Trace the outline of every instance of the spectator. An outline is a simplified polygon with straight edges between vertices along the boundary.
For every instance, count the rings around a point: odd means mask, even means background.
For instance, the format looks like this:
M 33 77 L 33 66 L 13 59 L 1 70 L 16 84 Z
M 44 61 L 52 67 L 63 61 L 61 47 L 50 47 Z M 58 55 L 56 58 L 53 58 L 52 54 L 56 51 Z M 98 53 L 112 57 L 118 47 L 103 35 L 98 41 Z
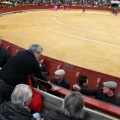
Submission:
M 33 116 L 29 111 L 29 107 L 28 107 L 32 99 L 32 97 L 33 95 L 31 90 L 29 86 L 24 84 L 20 84 L 16 86 L 11 95 L 11 101 L 7 102 L 4 102 L 4 103 L 0 105 L 0 120 L 41 120 L 41 118 L 33 118 Z
M 41 46 L 37 44 L 34 44 L 30 46 L 29 49 L 24 51 L 20 52 L 11 58 L 5 65 L 1 70 L 0 73 L 0 90 L 4 96 L 5 99 L 8 100 L 10 99 L 10 94 L 11 96 L 12 91 L 16 85 L 21 83 L 26 84 L 27 84 L 27 79 L 28 75 L 33 74 L 38 78 L 43 80 L 47 82 L 46 78 L 45 78 L 41 72 L 39 65 L 38 59 L 39 59 L 43 50 Z M 43 82 L 39 82 L 43 85 L 50 89 L 52 88 L 52 86 L 47 84 Z
M 2 68 L 7 62 L 11 57 L 11 56 L 8 50 L 4 48 L 1 46 L 0 47 L 0 68 Z
M 84 115 L 83 116 L 84 110 L 83 111 L 84 101 L 80 93 L 78 92 L 72 92 L 71 94 L 67 95 L 66 96 L 64 99 L 63 103 L 62 104 L 61 110 L 58 110 L 54 111 L 56 110 L 51 111 L 45 116 L 44 120 L 84 120 L 82 119 Z
M 102 90 L 102 88 L 92 89 L 84 88 L 80 87 L 77 85 L 73 85 L 73 89 L 77 90 L 85 94 L 92 95 L 90 96 L 95 96 L 96 99 L 106 102 L 112 104 L 119 106 L 120 106 L 120 100 L 119 102 L 117 98 L 114 93 L 114 92 L 117 86 L 117 83 L 112 81 L 107 81 L 109 82 L 104 82 L 103 84 L 104 86 Z
M 62 69 L 58 69 L 60 70 L 55 71 L 55 78 L 54 76 L 51 80 L 51 84 L 52 83 L 59 86 L 63 87 L 67 89 L 70 89 L 70 85 L 69 81 L 65 78 L 64 79 L 65 71 Z
M 87 87 L 88 81 L 88 77 L 86 76 L 80 76 L 78 79 L 78 84 L 77 85 L 82 88 L 89 88 Z M 71 90 L 75 91 L 77 90 L 73 89 Z M 85 93 L 80 92 L 83 94 Z M 89 94 L 84 94 L 87 95 Z
M 78 79 L 78 84 L 79 86 L 85 88 L 83 87 L 87 88 L 88 81 L 88 77 L 86 76 L 80 76 Z

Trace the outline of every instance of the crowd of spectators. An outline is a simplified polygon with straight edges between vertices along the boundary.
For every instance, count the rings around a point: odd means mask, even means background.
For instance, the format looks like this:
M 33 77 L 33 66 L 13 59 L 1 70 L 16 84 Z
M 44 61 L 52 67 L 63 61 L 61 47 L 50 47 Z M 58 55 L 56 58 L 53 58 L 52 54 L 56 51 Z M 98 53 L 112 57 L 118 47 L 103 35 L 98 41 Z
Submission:
M 46 5 L 44 4 L 49 5 L 69 5 L 67 6 L 72 5 L 74 5 L 72 4 L 77 5 L 92 6 L 100 7 L 101 6 L 105 6 L 110 7 L 111 3 L 111 1 L 109 0 L 11 0 L 10 2 L 14 3 L 19 6 L 23 5 L 27 5 L 31 4 L 36 5 Z
M 40 61 L 40 57 L 43 51 L 43 49 L 40 45 L 36 44 L 34 44 L 30 46 L 29 49 L 18 53 L 12 57 L 3 65 L 1 70 L 0 71 L 0 90 L 1 96 L 3 99 L 3 101 L 10 100 L 10 96 L 15 86 L 22 83 L 27 84 L 28 84 L 27 79 L 28 79 L 28 75 L 31 75 L 43 80 L 43 82 L 41 81 L 36 80 L 32 79 L 33 83 L 38 83 L 36 84 L 41 86 L 42 85 L 44 86 L 49 90 L 47 91 L 55 95 L 59 96 L 59 95 L 55 93 L 53 84 L 67 89 L 70 89 L 70 83 L 65 76 L 65 70 L 63 69 L 59 69 L 54 72 L 55 76 L 52 77 L 50 81 L 52 84 L 49 84 L 46 78 L 46 71 L 48 76 L 48 72 L 45 65 L 41 62 L 38 61 Z M 78 84 L 73 85 L 73 90 L 81 92 L 83 94 L 90 96 L 95 96 L 96 99 L 116 105 L 120 106 L 120 102 L 117 99 L 114 93 L 114 92 L 117 87 L 117 83 L 113 82 L 114 81 L 110 82 L 104 83 L 103 82 L 104 86 L 103 88 L 91 89 L 90 90 L 87 86 L 88 82 L 88 77 L 86 76 L 80 76 L 78 79 Z M 3 54 L 3 55 L 7 52 L 8 54 L 8 52 L 5 48 L 4 51 L 1 51 L 1 55 Z M 6 56 L 1 56 L 1 59 L 3 59 L 3 60 L 8 57 Z M 3 50 L 2 46 L 1 47 Z
M 80 92 L 85 95 L 92 96 L 93 96 L 97 99 L 103 101 L 107 103 L 113 104 L 119 106 L 120 106 L 120 102 L 116 96 L 114 92 L 115 91 L 117 87 L 117 83 L 113 81 L 106 81 L 108 82 L 103 82 L 103 88 L 89 89 L 88 87 L 84 87 L 87 85 L 82 84 L 84 85 L 79 85 L 75 84 L 73 85 L 73 89 Z

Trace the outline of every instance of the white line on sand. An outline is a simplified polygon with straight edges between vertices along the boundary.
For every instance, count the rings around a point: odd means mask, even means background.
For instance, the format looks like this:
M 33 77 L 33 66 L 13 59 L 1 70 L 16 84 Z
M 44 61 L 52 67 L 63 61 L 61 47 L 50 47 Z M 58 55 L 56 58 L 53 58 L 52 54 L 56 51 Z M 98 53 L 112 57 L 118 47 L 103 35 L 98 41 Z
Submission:
M 67 35 L 67 36 L 76 38 L 81 40 L 93 42 L 99 44 L 101 44 L 114 47 L 120 48 L 120 46 L 118 45 L 110 44 L 105 42 L 101 42 L 99 41 L 86 38 L 74 35 L 63 32 L 49 28 L 50 27 L 46 27 L 42 26 L 45 28 L 51 31 L 61 34 Z M 35 23 L 39 25 L 41 25 L 39 21 L 38 23 L 37 19 L 40 17 L 39 16 L 35 18 Z
M 69 25 L 59 21 L 54 17 L 54 19 L 53 17 L 54 21 L 65 26 L 73 28 L 78 29 L 89 32 L 94 33 L 101 34 L 107 36 L 111 36 L 120 38 L 120 36 L 112 35 L 111 34 L 103 33 L 95 31 L 82 28 Z

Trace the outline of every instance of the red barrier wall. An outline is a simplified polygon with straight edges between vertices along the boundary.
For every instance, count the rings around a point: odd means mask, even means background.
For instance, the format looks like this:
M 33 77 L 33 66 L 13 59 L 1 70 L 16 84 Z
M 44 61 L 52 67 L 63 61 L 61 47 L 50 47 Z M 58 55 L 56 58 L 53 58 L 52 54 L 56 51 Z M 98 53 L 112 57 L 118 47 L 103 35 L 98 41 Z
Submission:
M 50 9 L 54 6 L 43 6 L 31 5 L 27 5 L 25 6 L 18 6 L 9 8 L 3 7 L 5 8 L 0 8 L 0 13 L 10 12 L 15 11 L 29 10 L 32 9 Z
M 5 8 L 0 8 L 0 13 L 10 12 L 15 11 L 27 10 L 32 9 L 52 9 L 53 7 L 53 5 L 42 6 L 36 5 L 27 5 L 23 6 L 18 6 L 9 8 L 3 7 Z M 112 11 L 112 9 L 107 7 L 92 7 L 86 6 L 86 10 L 93 10 L 106 11 Z M 63 8 L 68 7 L 70 9 L 82 9 L 82 6 L 68 6 L 70 7 L 66 6 L 63 6 L 65 7 Z M 60 9 L 60 6 L 58 6 L 58 9 Z M 120 12 L 120 10 L 117 11 Z

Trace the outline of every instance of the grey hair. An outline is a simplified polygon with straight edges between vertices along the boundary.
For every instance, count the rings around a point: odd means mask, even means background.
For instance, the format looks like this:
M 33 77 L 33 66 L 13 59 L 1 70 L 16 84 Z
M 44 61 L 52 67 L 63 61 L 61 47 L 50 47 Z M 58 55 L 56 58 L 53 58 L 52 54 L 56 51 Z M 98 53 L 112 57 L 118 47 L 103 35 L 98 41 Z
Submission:
M 61 112 L 64 114 L 69 117 L 77 118 L 81 118 L 81 114 L 83 109 L 84 103 L 84 101 L 80 93 L 78 92 L 72 92 L 71 94 L 67 95 L 66 96 L 64 99 L 63 104 L 62 102 Z
M 39 52 L 43 51 L 43 50 L 41 46 L 37 44 L 34 44 L 30 46 L 28 50 L 29 50 L 33 52 L 36 52 L 34 51 Z
M 27 108 L 29 106 L 25 106 L 26 99 L 27 100 L 28 100 L 33 96 L 31 88 L 27 85 L 23 84 L 20 84 L 16 86 L 13 91 L 11 95 L 11 101 L 13 104 Z

